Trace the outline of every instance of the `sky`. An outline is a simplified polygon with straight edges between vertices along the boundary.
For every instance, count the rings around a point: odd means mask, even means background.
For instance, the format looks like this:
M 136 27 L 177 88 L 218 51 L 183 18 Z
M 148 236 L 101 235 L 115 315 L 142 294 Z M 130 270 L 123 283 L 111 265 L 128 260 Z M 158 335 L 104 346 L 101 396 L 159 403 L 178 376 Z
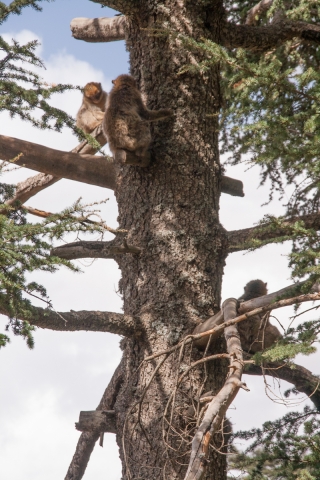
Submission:
M 55 332 L 38 329 L 35 333 L 35 348 L 31 352 L 20 337 L 12 337 L 9 346 L 0 350 L 0 454 L 1 476 L 2 480 L 63 480 L 73 455 L 79 434 L 74 427 L 80 411 L 95 409 L 120 359 L 119 337 L 108 333 Z M 49 3 L 43 2 L 43 12 L 39 13 L 29 8 L 24 9 L 21 16 L 12 16 L 1 26 L 1 33 L 8 42 L 12 37 L 23 43 L 33 39 L 39 39 L 38 55 L 44 60 L 47 69 L 40 72 L 46 81 L 52 83 L 70 83 L 83 86 L 89 81 L 100 81 L 107 92 L 111 87 L 111 80 L 120 74 L 128 72 L 129 64 L 124 42 L 93 44 L 73 39 L 69 27 L 70 21 L 76 17 L 113 16 L 115 12 L 86 0 L 57 0 Z M 53 275 L 46 273 L 37 274 L 37 282 L 45 284 L 55 309 L 59 311 L 78 310 L 103 310 L 121 312 L 122 302 L 117 290 L 120 273 L 116 263 L 111 260 L 82 260 L 77 263 L 84 273 L 76 274 L 63 269 Z M 267 282 L 270 293 L 291 283 L 287 262 L 288 245 L 271 245 L 253 253 L 233 253 L 228 257 L 223 282 L 223 299 L 240 296 L 246 283 L 251 279 L 260 278 Z M 279 215 L 283 212 L 282 201 L 276 200 L 267 206 L 261 206 L 268 198 L 268 186 L 259 189 L 259 172 L 257 168 L 248 169 L 245 164 L 235 167 L 227 167 L 227 174 L 244 182 L 245 198 L 222 195 L 220 218 L 225 228 L 232 230 L 253 226 L 265 213 Z M 117 205 L 112 191 L 68 180 L 62 180 L 29 200 L 26 204 L 39 209 L 57 212 L 70 205 L 81 196 L 84 202 L 109 199 L 101 208 L 101 214 L 109 226 L 117 227 Z M 291 407 L 271 401 L 265 394 L 263 378 L 245 377 L 251 392 L 240 391 L 228 414 L 236 430 L 261 425 L 263 421 L 278 418 L 286 413 Z M 77 139 L 66 129 L 61 133 L 39 131 L 25 123 L 0 113 L 0 133 L 67 151 L 77 145 Z M 104 448 L 96 446 L 83 480 L 121 480 L 121 468 L 114 434 L 105 434 Z M 52 103 L 74 116 L 81 104 L 81 94 L 77 91 L 55 96 Z M 317 353 L 309 357 L 299 357 L 296 361 L 318 374 L 319 357 Z M 35 174 L 32 170 L 21 169 L 6 176 L 3 180 L 13 183 Z M 287 308 L 277 312 L 278 318 L 287 326 L 292 309 Z M 0 329 L 4 329 L 6 318 L 0 317 Z M 277 392 L 277 386 L 270 380 L 269 385 Z M 283 381 L 282 392 L 290 386 Z M 105 239 L 113 238 L 110 233 Z

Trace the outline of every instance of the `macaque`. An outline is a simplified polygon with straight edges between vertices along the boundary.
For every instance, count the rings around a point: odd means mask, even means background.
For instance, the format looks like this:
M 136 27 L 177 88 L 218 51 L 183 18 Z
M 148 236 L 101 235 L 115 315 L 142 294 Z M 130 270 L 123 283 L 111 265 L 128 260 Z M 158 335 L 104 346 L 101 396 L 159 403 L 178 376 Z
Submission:
M 249 353 L 255 353 L 270 347 L 282 336 L 278 329 L 270 323 L 268 317 L 264 318 L 265 314 L 252 316 L 237 325 L 240 336 L 241 344 L 243 350 Z M 267 283 L 257 279 L 258 280 L 252 280 L 245 285 L 244 289 L 244 293 L 238 300 L 241 302 L 247 301 L 267 294 Z
M 105 109 L 106 111 L 107 94 L 102 88 L 101 83 L 90 82 L 85 85 L 83 92 L 83 97 L 82 104 L 77 114 L 76 119 L 76 123 L 77 127 L 82 129 L 86 133 L 90 133 L 100 124 L 101 124 L 104 117 Z
M 140 92 L 137 87 L 135 79 L 131 75 L 124 74 L 119 76 L 112 82 L 114 86 L 108 96 L 107 106 L 103 122 L 103 131 L 106 136 L 111 150 L 116 161 L 125 162 L 127 151 L 133 152 L 136 156 L 141 157 L 145 156 L 151 142 L 151 134 L 149 122 L 161 120 L 174 114 L 170 109 L 163 109 L 155 111 L 148 110 L 144 104 Z

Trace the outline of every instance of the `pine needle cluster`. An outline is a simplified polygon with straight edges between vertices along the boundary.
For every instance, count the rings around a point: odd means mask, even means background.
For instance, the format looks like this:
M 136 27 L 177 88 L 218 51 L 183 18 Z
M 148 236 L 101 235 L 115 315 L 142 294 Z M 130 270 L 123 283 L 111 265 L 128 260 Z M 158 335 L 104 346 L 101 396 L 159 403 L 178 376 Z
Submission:
M 255 439 L 243 454 L 236 451 L 229 458 L 229 472 L 228 480 L 315 480 L 320 479 L 320 422 L 317 412 L 306 406 L 303 412 L 293 412 L 289 413 L 279 420 L 264 423 L 261 429 L 254 429 L 244 432 L 239 432 L 233 436 L 235 445 L 239 439 L 248 441 Z

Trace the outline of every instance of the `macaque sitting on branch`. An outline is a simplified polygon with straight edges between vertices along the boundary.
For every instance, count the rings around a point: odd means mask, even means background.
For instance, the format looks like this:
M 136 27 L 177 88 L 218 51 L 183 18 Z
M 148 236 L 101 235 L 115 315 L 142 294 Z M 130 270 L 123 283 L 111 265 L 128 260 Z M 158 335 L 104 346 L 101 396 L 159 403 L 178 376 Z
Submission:
M 252 353 L 256 353 L 270 347 L 282 336 L 278 329 L 269 322 L 269 313 L 252 316 L 236 324 L 239 332 L 242 348 L 245 352 Z M 244 288 L 244 294 L 237 300 L 241 303 L 267 294 L 267 284 L 258 279 L 249 281 Z M 223 314 L 221 310 L 215 315 L 197 326 L 192 334 L 197 334 L 205 332 L 223 323 Z M 194 342 L 194 345 L 201 350 L 205 348 L 208 342 L 209 337 L 202 337 Z M 211 343 L 217 338 L 221 336 L 222 332 L 218 332 L 211 335 Z
M 105 109 L 106 111 L 107 94 L 102 88 L 101 83 L 90 82 L 85 85 L 83 92 L 83 97 L 82 104 L 77 114 L 76 119 L 76 123 L 77 127 L 82 129 L 86 133 L 91 133 L 97 126 L 101 124 L 104 117 Z
M 267 313 L 253 316 L 237 324 L 241 342 L 242 349 L 246 352 L 251 353 L 256 353 L 270 347 L 282 336 L 278 329 L 269 322 L 269 314 Z M 268 294 L 267 283 L 265 283 L 261 280 L 258 279 L 249 281 L 244 288 L 244 293 L 238 300 L 242 302 Z
M 125 162 L 126 158 L 126 151 L 133 152 L 136 156 L 141 157 L 145 156 L 151 142 L 151 134 L 149 122 L 161 120 L 173 115 L 173 112 L 169 109 L 163 109 L 155 111 L 148 110 L 144 104 L 140 92 L 137 87 L 135 79 L 131 75 L 124 74 L 111 81 L 114 85 L 108 97 L 107 106 L 103 122 L 103 131 L 106 136 L 115 160 L 121 162 Z

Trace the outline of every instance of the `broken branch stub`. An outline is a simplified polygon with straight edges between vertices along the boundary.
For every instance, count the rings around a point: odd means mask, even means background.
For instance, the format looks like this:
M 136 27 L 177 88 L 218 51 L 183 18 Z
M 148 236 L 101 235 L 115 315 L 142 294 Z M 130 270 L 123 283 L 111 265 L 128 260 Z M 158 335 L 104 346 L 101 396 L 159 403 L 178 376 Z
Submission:
M 77 430 L 84 432 L 103 432 L 116 433 L 116 427 L 115 414 L 114 410 L 105 411 L 103 410 L 96 410 L 92 411 L 84 411 L 80 412 L 79 421 L 75 425 Z
M 109 42 L 123 40 L 125 39 L 125 32 L 127 25 L 126 17 L 122 16 L 117 16 L 110 18 L 105 17 L 99 18 L 74 18 L 71 22 L 70 27 L 73 38 L 93 43 L 102 42 Z

